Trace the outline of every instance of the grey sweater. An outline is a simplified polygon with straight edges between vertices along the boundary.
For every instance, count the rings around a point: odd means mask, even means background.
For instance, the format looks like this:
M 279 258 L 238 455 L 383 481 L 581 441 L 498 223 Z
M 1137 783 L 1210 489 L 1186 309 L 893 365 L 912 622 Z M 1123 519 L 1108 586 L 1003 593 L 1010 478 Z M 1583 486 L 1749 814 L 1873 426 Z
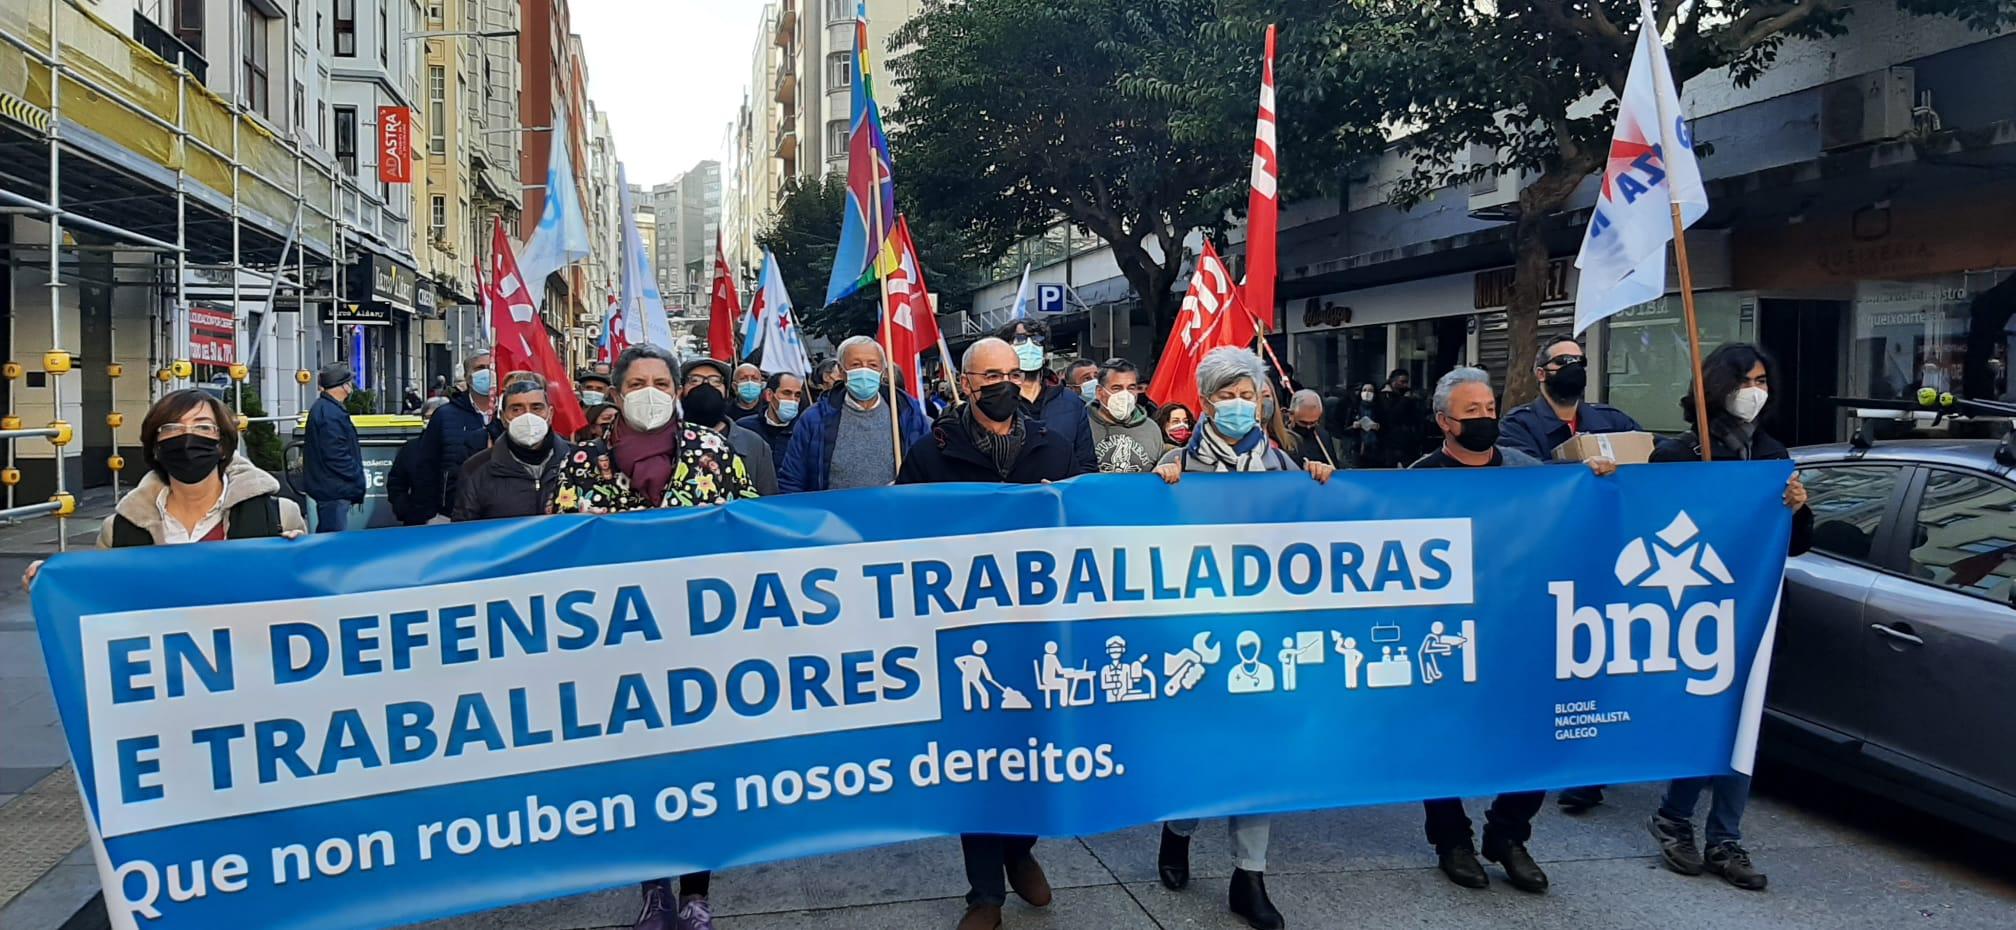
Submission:
M 850 404 L 842 404 L 829 473 L 828 487 L 832 489 L 885 486 L 893 483 L 896 474 L 894 449 L 890 435 L 890 420 L 885 401 L 872 410 L 857 410 Z
M 1115 423 L 1102 409 L 1089 410 L 1092 442 L 1101 473 L 1140 473 L 1152 470 L 1161 457 L 1164 443 L 1159 426 L 1137 409 L 1126 423 Z

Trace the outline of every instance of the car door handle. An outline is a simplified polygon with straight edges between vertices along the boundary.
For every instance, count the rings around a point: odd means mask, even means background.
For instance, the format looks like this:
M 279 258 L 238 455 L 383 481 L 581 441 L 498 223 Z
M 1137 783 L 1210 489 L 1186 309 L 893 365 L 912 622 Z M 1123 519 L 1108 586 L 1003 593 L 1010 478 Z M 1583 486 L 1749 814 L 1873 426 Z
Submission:
M 1920 646 L 1924 645 L 1923 639 L 1911 633 L 1899 630 L 1883 624 L 1871 624 L 1870 629 L 1878 635 L 1902 642 Z

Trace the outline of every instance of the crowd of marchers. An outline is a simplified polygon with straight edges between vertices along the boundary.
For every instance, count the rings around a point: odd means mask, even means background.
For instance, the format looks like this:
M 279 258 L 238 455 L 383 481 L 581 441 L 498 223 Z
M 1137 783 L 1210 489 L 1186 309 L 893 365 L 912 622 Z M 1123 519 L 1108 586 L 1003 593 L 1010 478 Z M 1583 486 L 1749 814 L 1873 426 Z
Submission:
M 1040 321 L 1019 320 L 966 348 L 954 375 L 921 399 L 889 386 L 902 378 L 870 337 L 850 338 L 806 377 L 706 359 L 680 360 L 663 348 L 641 344 L 576 376 L 588 425 L 572 436 L 555 435 L 545 379 L 531 372 L 496 372 L 486 354 L 466 359 L 463 388 L 425 402 L 426 429 L 402 448 L 386 480 L 391 504 L 405 524 L 707 506 L 778 494 L 934 482 L 1040 483 L 1099 473 L 1150 473 L 1173 485 L 1192 473 L 1304 472 L 1320 484 L 1349 467 L 1473 468 L 1539 466 L 1575 434 L 1638 430 L 1623 411 L 1583 399 L 1587 359 L 1575 339 L 1554 338 L 1534 355 L 1542 396 L 1501 416 L 1486 372 L 1463 366 L 1442 374 L 1424 399 L 1397 370 L 1382 389 L 1365 384 L 1338 418 L 1337 408 L 1244 348 L 1214 349 L 1196 367 L 1197 409 L 1150 401 L 1145 374 L 1127 360 L 1056 360 Z M 233 412 L 207 391 L 181 389 L 158 399 L 142 422 L 143 476 L 103 525 L 101 548 L 302 534 L 305 515 L 271 476 L 244 458 Z M 1740 841 L 1749 777 L 1730 774 L 1673 781 L 1645 824 L 1667 867 L 1687 875 L 1710 873 L 1741 889 L 1762 890 L 1767 880 Z M 1487 860 L 1520 892 L 1544 893 L 1550 879 L 1526 848 L 1544 791 L 1499 795 L 1486 810 L 1480 845 L 1460 799 L 1425 801 L 1425 834 L 1450 882 L 1479 890 L 1491 884 Z M 1785 458 L 1786 447 L 1770 435 L 1774 360 L 1753 345 L 1728 344 L 1711 353 L 1702 370 L 1714 462 Z M 355 376 L 340 362 L 319 372 L 320 397 L 307 416 L 303 484 L 320 532 L 340 531 L 366 489 L 358 436 L 343 405 Z M 1031 835 L 962 835 L 969 890 L 959 930 L 999 927 L 1009 891 L 1036 908 L 1053 899 Z M 1227 819 L 1234 859 L 1228 907 L 1256 929 L 1286 926 L 1266 887 L 1271 816 L 1253 813 Z M 636 930 L 703 930 L 712 926 L 708 873 L 644 882 Z M 1188 885 L 1194 819 L 1164 823 L 1156 859 L 1161 882 L 1173 890 Z M 1796 476 L 1782 498 L 1795 512 L 1792 550 L 1802 551 L 1812 523 Z M 1698 432 L 1660 441 L 1653 462 L 1700 460 Z M 1573 811 L 1602 803 L 1601 785 L 1560 791 L 1559 803 Z M 1711 796 L 1700 841 L 1693 820 L 1703 794 Z M 1616 463 L 1599 458 L 1575 465 L 1611 475 Z M 1696 422 L 1691 387 L 1680 401 L 1690 423 Z

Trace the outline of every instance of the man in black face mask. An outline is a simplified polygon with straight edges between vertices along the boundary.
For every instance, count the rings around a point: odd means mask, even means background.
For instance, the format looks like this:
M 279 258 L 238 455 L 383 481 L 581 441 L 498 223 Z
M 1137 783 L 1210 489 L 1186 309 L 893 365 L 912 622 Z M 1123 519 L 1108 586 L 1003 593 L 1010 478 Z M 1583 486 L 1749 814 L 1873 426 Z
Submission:
M 1014 348 L 1000 338 L 981 338 L 966 350 L 959 365 L 963 402 L 939 417 L 930 433 L 913 444 L 905 456 L 895 483 L 976 482 L 1030 484 L 1068 479 L 1079 472 L 1073 445 L 1025 410 L 1021 392 L 1024 371 Z M 966 899 L 969 907 L 957 930 L 993 930 L 1001 925 L 1002 906 L 1010 889 L 1035 908 L 1048 905 L 1053 892 L 1033 852 L 1036 836 L 965 833 L 961 838 L 969 889 Z
M 1501 444 L 1544 461 L 1552 461 L 1553 450 L 1578 433 L 1603 433 L 1639 431 L 1643 428 L 1627 414 L 1614 407 L 1582 400 L 1587 386 L 1587 360 L 1583 348 L 1573 337 L 1563 335 L 1545 341 L 1536 354 L 1535 367 L 1542 395 L 1530 404 L 1515 409 L 1503 418 Z
M 1441 447 L 1417 460 L 1411 468 L 1537 466 L 1541 462 L 1527 454 L 1499 444 L 1499 427 L 1495 399 L 1486 373 L 1479 368 L 1459 367 L 1444 375 L 1437 384 L 1432 401 L 1435 420 L 1442 433 Z M 1531 821 L 1544 802 L 1545 791 L 1507 793 L 1497 797 L 1489 809 L 1483 840 L 1483 857 L 1502 865 L 1511 884 L 1522 891 L 1545 892 L 1549 879 L 1524 847 L 1531 833 Z M 1425 801 L 1427 838 L 1437 850 L 1440 867 L 1451 881 L 1464 887 L 1484 888 L 1490 881 L 1473 845 L 1472 824 L 1459 798 Z
M 762 435 L 736 424 L 727 394 L 733 371 L 726 363 L 709 358 L 687 361 L 680 369 L 682 416 L 685 422 L 698 426 L 710 426 L 722 434 L 743 462 L 749 477 L 760 495 L 768 497 L 778 493 L 775 460 L 771 447 Z

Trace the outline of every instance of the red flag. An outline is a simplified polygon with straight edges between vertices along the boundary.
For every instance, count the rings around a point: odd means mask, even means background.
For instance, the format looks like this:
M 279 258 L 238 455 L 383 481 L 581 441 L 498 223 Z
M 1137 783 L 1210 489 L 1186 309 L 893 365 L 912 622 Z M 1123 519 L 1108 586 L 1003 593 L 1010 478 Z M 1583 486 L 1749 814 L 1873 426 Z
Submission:
M 890 325 L 887 329 L 889 345 L 884 347 L 889 359 L 902 367 L 906 380 L 902 386 L 915 397 L 924 397 L 921 357 L 923 352 L 939 347 L 942 341 L 915 246 L 907 226 L 907 219 L 899 215 L 888 239 L 888 246 L 893 255 L 893 267 L 883 271 L 887 284 Z
M 1275 54 L 1275 26 L 1270 24 L 1267 29 L 1247 218 L 1246 263 L 1244 304 L 1263 328 L 1275 329 L 1274 296 L 1277 272 L 1278 196 L 1279 165 L 1276 143 L 1275 90 L 1273 65 Z
M 1238 289 L 1233 286 L 1229 272 L 1211 242 L 1206 239 L 1169 340 L 1155 366 L 1155 374 L 1147 393 L 1160 404 L 1181 403 L 1193 412 L 1201 412 L 1196 383 L 1196 367 L 1209 350 L 1226 345 L 1247 345 L 1255 337 L 1254 320 L 1241 303 Z
M 738 361 L 739 352 L 735 344 L 734 331 L 736 322 L 742 315 L 733 275 L 725 260 L 720 237 L 717 233 L 717 252 L 710 307 L 709 345 L 711 357 L 732 364 Z
M 571 376 L 560 359 L 537 313 L 535 300 L 526 286 L 500 216 L 494 225 L 491 281 L 482 300 L 489 310 L 495 338 L 493 362 L 497 370 L 507 373 L 519 370 L 537 371 L 547 379 L 547 400 L 553 412 L 552 424 L 556 434 L 570 438 L 588 424 L 574 391 Z

